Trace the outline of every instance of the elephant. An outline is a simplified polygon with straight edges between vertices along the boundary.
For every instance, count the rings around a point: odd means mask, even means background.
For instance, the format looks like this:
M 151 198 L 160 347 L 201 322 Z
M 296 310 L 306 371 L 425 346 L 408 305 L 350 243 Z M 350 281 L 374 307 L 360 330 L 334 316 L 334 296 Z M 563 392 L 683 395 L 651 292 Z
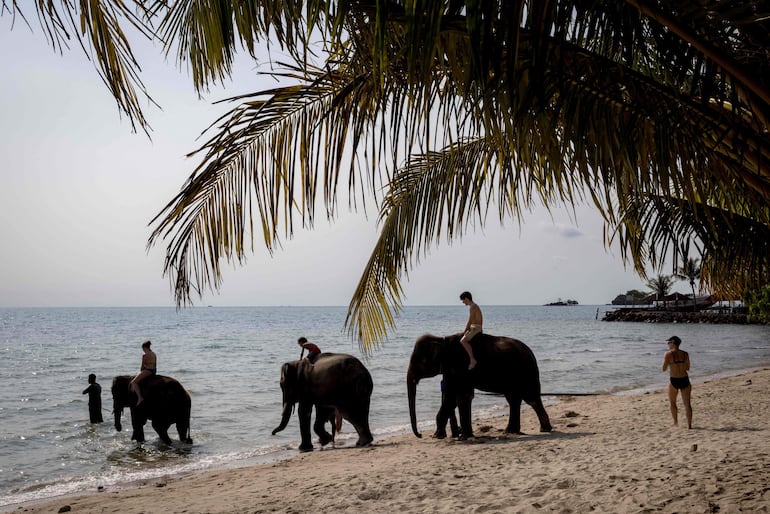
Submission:
M 484 391 L 503 394 L 509 404 L 509 418 L 506 433 L 520 433 L 520 408 L 522 399 L 536 411 L 539 420 L 541 432 L 550 432 L 552 428 L 548 415 L 542 403 L 538 365 L 535 356 L 529 347 L 517 339 L 481 333 L 470 340 L 478 365 L 472 370 L 468 370 L 469 356 L 460 343 L 461 333 L 443 338 L 427 334 L 417 339 L 411 356 L 407 373 L 407 390 L 412 430 L 417 437 L 421 437 L 416 424 L 415 402 L 417 385 L 421 379 L 443 374 L 444 390 L 442 397 L 442 404 L 437 417 L 437 437 L 445 436 L 446 419 L 456 406 L 459 410 L 460 426 L 460 440 L 473 436 L 471 410 L 474 388 Z
M 130 383 L 133 377 L 126 375 L 114 377 L 112 385 L 113 407 L 116 431 L 122 431 L 121 418 L 124 407 L 130 408 L 133 431 L 131 439 L 141 443 L 145 440 L 144 431 L 144 425 L 148 419 L 152 420 L 152 426 L 164 443 L 170 445 L 172 442 L 168 434 L 168 430 L 171 424 L 175 424 L 181 442 L 188 444 L 193 444 L 189 433 L 191 406 L 191 398 L 187 390 L 174 378 L 160 375 L 154 375 L 146 378 L 140 382 L 144 399 L 142 403 L 137 406 L 137 395 L 129 389 Z
M 314 405 L 316 409 L 316 418 L 313 428 L 323 446 L 332 441 L 333 437 L 325 430 L 325 423 L 331 420 L 333 425 L 336 408 L 343 418 L 352 424 L 359 436 L 356 446 L 368 446 L 373 440 L 368 421 L 373 382 L 368 369 L 355 356 L 333 353 L 321 353 L 312 364 L 307 358 L 285 363 L 281 369 L 280 385 L 283 397 L 282 419 L 278 427 L 273 430 L 273 435 L 283 430 L 288 424 L 294 405 L 298 403 L 298 414 L 301 438 L 300 451 L 313 451 L 310 432 L 311 413 Z

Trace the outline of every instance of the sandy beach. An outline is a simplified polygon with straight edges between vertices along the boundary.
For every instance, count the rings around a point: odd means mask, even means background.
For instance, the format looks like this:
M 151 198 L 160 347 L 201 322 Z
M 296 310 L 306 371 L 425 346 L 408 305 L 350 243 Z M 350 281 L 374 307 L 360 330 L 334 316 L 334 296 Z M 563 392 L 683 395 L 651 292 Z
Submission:
M 369 448 L 346 447 L 301 454 L 282 462 L 205 473 L 182 477 L 166 477 L 132 487 L 53 499 L 38 503 L 4 507 L 3 512 L 144 513 L 374 512 L 670 512 L 766 512 L 770 511 L 770 370 L 766 369 L 693 385 L 694 428 L 688 431 L 680 401 L 680 427 L 673 427 L 664 386 L 666 378 L 661 374 L 661 390 L 637 395 L 569 397 L 547 408 L 555 430 L 549 434 L 539 433 L 536 416 L 528 406 L 522 413 L 523 435 L 506 435 L 504 418 L 474 421 L 475 438 L 465 442 L 432 439 L 427 430 L 419 440 L 411 434 L 377 441 Z

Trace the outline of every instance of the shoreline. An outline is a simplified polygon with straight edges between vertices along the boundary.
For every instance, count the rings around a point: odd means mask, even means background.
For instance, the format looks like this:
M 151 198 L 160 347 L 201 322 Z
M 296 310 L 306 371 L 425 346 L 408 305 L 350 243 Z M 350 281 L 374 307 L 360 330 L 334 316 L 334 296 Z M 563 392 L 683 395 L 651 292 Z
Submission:
M 0 507 L 0 512 L 58 512 L 69 505 L 72 512 L 224 512 L 370 511 L 439 512 L 452 510 L 525 512 L 540 511 L 584 512 L 589 510 L 643 512 L 767 510 L 770 500 L 770 454 L 764 449 L 770 432 L 765 415 L 770 408 L 770 367 L 725 376 L 693 380 L 694 429 L 673 428 L 664 388 L 635 393 L 564 397 L 547 408 L 555 429 L 551 434 L 539 434 L 536 416 L 527 405 L 522 412 L 523 435 L 504 434 L 506 417 L 478 419 L 473 423 L 477 438 L 464 442 L 431 439 L 427 429 L 420 440 L 410 433 L 377 440 L 368 448 L 341 447 L 296 455 L 273 462 L 202 471 L 110 487 L 101 492 L 78 493 Z
M 183 465 L 145 477 L 126 478 L 115 480 L 102 480 L 99 486 L 77 487 L 72 490 L 0 505 L 0 513 L 15 507 L 45 502 L 59 498 L 68 498 L 107 490 L 114 491 L 133 488 L 156 481 L 180 479 L 209 472 L 234 470 L 263 465 L 268 465 L 292 459 L 300 455 L 295 446 L 266 453 L 244 457 L 239 457 L 234 460 L 206 466 Z M 661 387 L 659 382 L 655 384 L 639 387 L 615 389 L 607 391 L 580 393 L 555 393 L 542 395 L 547 411 L 565 398 L 594 397 L 609 395 L 629 396 L 653 392 Z M 699 378 L 690 377 L 694 385 L 712 380 L 745 374 L 766 368 L 761 366 L 737 370 L 726 371 Z M 413 436 L 408 423 L 405 429 L 389 432 L 383 436 L 375 436 L 375 442 L 402 436 Z M 502 414 L 490 414 L 478 416 L 478 412 L 486 410 L 475 405 L 474 410 L 474 424 L 497 419 L 503 419 Z M 434 419 L 418 421 L 418 426 L 424 438 L 434 431 Z M 475 394 L 497 397 L 503 405 L 493 410 L 502 412 L 508 409 L 504 398 L 501 394 L 479 391 Z M 343 440 L 341 446 L 354 441 L 357 436 L 351 426 L 348 431 L 342 434 Z M 315 451 L 329 451 L 331 447 L 321 448 L 316 445 Z M 526 404 L 522 404 L 522 416 L 529 408 Z M 45 490 L 48 486 L 37 486 L 38 490 Z M 313 433 L 314 443 L 317 444 L 316 437 Z

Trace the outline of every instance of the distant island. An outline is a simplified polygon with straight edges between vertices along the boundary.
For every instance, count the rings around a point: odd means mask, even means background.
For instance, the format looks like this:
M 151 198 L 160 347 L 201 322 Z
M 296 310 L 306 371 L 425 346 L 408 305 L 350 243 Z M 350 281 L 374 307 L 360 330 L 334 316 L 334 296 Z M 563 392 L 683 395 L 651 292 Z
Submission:
M 569 299 L 565 302 L 560 299 L 555 302 L 544 304 L 546 306 L 568 306 L 579 305 L 578 301 L 570 299 Z

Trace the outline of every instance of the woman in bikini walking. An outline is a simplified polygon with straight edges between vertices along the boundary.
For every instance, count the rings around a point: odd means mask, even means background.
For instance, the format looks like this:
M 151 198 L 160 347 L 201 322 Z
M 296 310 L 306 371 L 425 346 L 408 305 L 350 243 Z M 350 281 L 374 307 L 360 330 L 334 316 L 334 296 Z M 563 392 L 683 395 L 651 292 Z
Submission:
M 662 367 L 662 371 L 669 370 L 670 378 L 670 382 L 668 388 L 668 393 L 671 413 L 676 427 L 678 423 L 677 395 L 681 391 L 686 413 L 688 428 L 692 429 L 691 384 L 688 375 L 688 371 L 690 368 L 689 354 L 685 351 L 679 349 L 681 342 L 680 337 L 673 336 L 667 341 L 669 350 L 665 354 Z

